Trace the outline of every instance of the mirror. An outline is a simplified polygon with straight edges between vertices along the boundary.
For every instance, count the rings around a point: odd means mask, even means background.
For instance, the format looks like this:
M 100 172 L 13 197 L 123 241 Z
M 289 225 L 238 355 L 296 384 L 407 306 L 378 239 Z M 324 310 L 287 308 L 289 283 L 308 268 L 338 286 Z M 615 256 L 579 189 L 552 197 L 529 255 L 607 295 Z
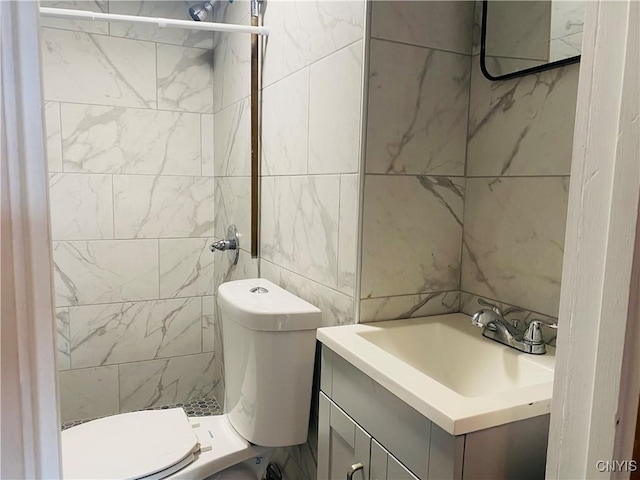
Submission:
M 562 0 L 531 1 L 527 0 L 504 1 L 500 0 L 483 0 L 483 7 L 481 49 L 481 65 L 484 75 L 491 80 L 502 80 L 578 62 L 580 58 L 586 1 Z

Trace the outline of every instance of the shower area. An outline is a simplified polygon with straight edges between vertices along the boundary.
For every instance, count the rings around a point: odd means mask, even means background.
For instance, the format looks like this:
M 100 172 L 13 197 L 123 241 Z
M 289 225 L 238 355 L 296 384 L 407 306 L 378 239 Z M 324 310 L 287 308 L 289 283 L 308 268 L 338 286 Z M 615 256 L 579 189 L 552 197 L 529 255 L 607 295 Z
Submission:
M 112 414 L 178 404 L 194 415 L 218 414 L 223 397 L 220 333 L 216 327 L 216 292 L 218 284 L 235 276 L 258 276 L 257 261 L 249 254 L 251 210 L 250 119 L 250 34 L 167 28 L 151 25 L 41 16 L 41 36 L 54 264 L 60 404 L 63 425 Z M 42 2 L 41 7 L 75 9 L 89 12 L 166 18 L 194 22 L 190 17 L 229 24 L 251 25 L 249 2 L 120 1 Z M 236 224 L 242 239 L 239 265 L 232 265 L 227 255 L 210 252 L 209 244 L 225 236 L 229 224 Z

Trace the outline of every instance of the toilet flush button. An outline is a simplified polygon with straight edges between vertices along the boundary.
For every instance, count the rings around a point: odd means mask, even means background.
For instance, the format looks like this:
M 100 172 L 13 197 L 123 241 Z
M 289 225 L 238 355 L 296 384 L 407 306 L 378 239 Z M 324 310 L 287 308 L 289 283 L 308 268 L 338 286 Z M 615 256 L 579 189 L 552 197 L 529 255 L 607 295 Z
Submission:
M 257 293 L 261 294 L 265 293 L 269 293 L 269 290 L 263 287 L 258 286 L 250 289 L 250 293 Z

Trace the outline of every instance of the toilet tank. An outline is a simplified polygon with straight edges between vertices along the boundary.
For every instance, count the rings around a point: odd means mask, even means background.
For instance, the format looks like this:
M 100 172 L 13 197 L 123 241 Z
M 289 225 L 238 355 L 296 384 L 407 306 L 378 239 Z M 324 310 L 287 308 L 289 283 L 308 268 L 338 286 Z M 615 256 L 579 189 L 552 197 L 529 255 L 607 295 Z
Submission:
M 321 311 L 314 306 L 265 279 L 247 279 L 222 284 L 218 290 L 218 302 L 220 309 L 223 344 L 225 383 L 225 410 L 233 427 L 247 440 L 258 445 L 270 447 L 286 446 L 304 443 L 307 437 L 315 353 L 315 335 L 321 321 Z

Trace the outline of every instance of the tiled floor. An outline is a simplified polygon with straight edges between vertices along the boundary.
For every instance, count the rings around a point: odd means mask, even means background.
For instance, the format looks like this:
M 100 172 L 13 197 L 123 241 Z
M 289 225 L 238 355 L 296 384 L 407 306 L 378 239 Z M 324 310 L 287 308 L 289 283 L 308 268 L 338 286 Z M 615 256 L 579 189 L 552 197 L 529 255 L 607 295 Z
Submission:
M 188 416 L 209 416 L 222 414 L 222 410 L 217 400 L 213 397 L 206 397 L 187 402 L 157 407 L 153 407 L 145 410 L 157 410 L 181 407 L 184 409 Z M 66 422 L 62 425 L 62 430 L 93 420 L 92 418 L 88 419 L 85 419 Z

